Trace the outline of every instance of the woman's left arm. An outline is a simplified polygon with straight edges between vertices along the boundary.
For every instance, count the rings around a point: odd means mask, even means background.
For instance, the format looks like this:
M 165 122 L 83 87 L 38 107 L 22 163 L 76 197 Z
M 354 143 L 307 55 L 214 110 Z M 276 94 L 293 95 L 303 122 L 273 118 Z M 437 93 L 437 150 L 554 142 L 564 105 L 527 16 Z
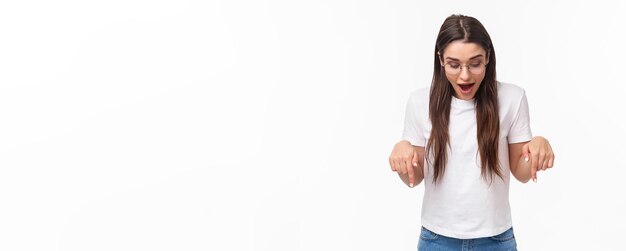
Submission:
M 554 159 L 554 154 L 548 140 L 538 135 L 528 142 L 509 144 L 509 149 L 510 169 L 515 178 L 519 180 L 520 182 L 525 183 L 532 178 L 535 183 L 537 180 L 537 171 L 546 170 L 553 167 Z

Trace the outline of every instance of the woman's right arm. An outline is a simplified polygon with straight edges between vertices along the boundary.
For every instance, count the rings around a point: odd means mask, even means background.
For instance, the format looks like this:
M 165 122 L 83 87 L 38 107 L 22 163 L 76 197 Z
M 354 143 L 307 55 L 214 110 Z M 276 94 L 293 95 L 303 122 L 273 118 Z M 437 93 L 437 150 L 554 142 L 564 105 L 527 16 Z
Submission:
M 405 184 L 411 188 L 421 183 L 424 177 L 423 173 L 423 165 L 424 147 L 411 145 L 410 141 L 402 140 L 395 145 L 389 158 L 389 161 L 392 171 L 397 172 L 400 178 Z

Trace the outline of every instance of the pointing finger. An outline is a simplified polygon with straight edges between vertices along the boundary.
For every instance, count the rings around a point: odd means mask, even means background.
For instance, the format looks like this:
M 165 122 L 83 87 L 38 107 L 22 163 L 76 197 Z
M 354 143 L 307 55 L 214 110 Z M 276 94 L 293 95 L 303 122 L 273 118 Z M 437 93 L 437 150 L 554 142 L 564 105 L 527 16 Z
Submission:
M 533 161 L 535 160 L 531 159 L 530 158 L 531 166 L 531 177 L 533 181 L 534 182 L 536 183 L 537 182 L 537 178 L 536 173 L 537 173 L 537 169 L 536 165 L 533 165 Z
M 530 155 L 531 172 L 532 176 L 535 179 L 532 181 L 537 182 L 537 178 L 536 173 L 538 171 L 539 165 L 539 157 L 537 152 L 531 152 Z
M 409 180 L 409 186 L 412 188 L 415 183 L 414 180 L 414 172 L 413 163 L 412 165 L 411 160 L 408 160 L 406 163 L 407 169 Z

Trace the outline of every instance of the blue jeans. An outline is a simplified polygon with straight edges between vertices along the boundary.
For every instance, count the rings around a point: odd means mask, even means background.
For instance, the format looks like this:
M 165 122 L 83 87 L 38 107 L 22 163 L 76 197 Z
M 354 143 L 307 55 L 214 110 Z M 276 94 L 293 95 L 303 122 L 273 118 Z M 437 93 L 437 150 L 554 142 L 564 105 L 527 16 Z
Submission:
M 418 244 L 418 251 L 451 251 L 455 250 L 462 251 L 481 251 L 485 250 L 494 251 L 516 251 L 516 242 L 512 227 L 506 231 L 500 234 L 494 236 L 481 238 L 469 239 L 458 239 L 444 236 L 433 232 L 423 227 L 422 227 Z

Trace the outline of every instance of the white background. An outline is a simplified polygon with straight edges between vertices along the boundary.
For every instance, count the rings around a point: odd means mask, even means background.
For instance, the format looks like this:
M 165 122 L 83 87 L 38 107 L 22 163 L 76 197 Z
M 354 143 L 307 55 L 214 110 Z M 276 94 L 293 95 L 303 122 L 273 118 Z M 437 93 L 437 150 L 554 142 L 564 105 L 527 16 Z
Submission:
M 409 190 L 390 169 L 387 160 L 393 146 L 401 137 L 406 102 L 410 91 L 430 85 L 435 38 L 442 21 L 450 14 L 460 13 L 477 17 L 491 34 L 497 55 L 498 79 L 524 87 L 529 100 L 533 133 L 550 139 L 556 154 L 555 168 L 539 174 L 538 184 L 513 182 L 510 191 L 515 233 L 519 250 L 608 250 L 621 248 L 626 221 L 624 123 L 625 66 L 624 34 L 626 5 L 621 1 L 489 1 L 275 1 L 123 1 L 3 1 L 0 5 L 0 250 L 416 250 L 423 185 Z

